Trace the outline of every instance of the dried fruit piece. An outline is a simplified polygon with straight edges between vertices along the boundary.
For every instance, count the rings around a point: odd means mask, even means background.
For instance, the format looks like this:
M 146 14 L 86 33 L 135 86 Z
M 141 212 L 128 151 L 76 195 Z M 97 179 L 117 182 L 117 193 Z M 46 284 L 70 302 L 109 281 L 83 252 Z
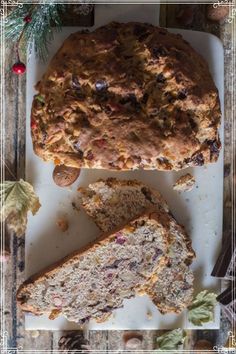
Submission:
M 202 153 L 199 153 L 195 155 L 192 157 L 192 160 L 196 166 L 200 166 L 204 165 L 204 158 Z
M 34 121 L 32 118 L 31 122 L 30 126 L 31 124 L 31 129 L 33 130 L 37 128 L 37 124 L 35 120 Z
M 152 51 L 153 56 L 157 58 L 167 56 L 167 51 L 164 47 L 160 46 L 158 47 L 154 47 Z
M 116 236 L 116 243 L 120 244 L 121 245 L 125 243 L 126 241 L 126 240 L 121 233 L 117 233 Z
M 208 140 L 207 142 L 209 146 L 210 150 L 210 157 L 211 161 L 214 157 L 218 158 L 220 152 L 221 144 L 218 139 L 217 141 L 216 139 L 214 140 Z
M 45 102 L 45 98 L 41 95 L 39 94 L 35 96 L 35 99 L 38 99 L 36 100 L 44 104 Z
M 102 138 L 101 139 L 97 139 L 93 141 L 93 144 L 98 147 L 101 148 L 103 148 L 104 147 L 106 143 L 106 139 Z
M 91 150 L 89 151 L 88 152 L 86 156 L 86 159 L 89 160 L 93 160 L 94 158 L 94 156 Z
M 54 309 L 56 310 L 52 310 L 49 316 L 50 321 L 51 320 L 54 320 L 56 318 L 60 315 L 61 311 L 60 309 Z
M 144 94 L 141 101 L 143 104 L 146 104 L 148 100 L 149 96 L 148 93 L 144 93 Z
M 76 76 L 72 76 L 72 87 L 76 89 L 76 90 L 80 90 L 81 89 L 81 85 L 77 77 Z
M 95 84 L 96 91 L 100 92 L 101 91 L 105 91 L 108 87 L 108 85 L 106 81 L 104 80 L 98 80 Z
M 186 89 L 182 89 L 178 94 L 177 98 L 181 100 L 183 100 L 187 98 L 187 90 Z
M 66 187 L 74 183 L 79 176 L 80 174 L 80 169 L 74 168 L 75 167 L 70 167 L 63 165 L 59 165 L 55 167 L 53 173 L 53 179 L 56 185 L 60 186 L 61 187 Z
M 163 83 L 167 80 L 166 79 L 162 73 L 161 73 L 157 75 L 156 80 L 158 83 Z

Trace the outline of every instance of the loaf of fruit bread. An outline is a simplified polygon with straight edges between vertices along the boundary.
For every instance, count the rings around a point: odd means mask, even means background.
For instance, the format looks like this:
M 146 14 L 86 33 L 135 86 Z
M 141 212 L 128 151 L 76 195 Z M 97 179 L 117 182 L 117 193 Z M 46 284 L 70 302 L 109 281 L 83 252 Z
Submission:
M 51 61 L 46 72 L 36 86 L 37 93 L 34 97 L 31 116 L 31 128 L 33 144 L 35 153 L 46 161 L 51 160 L 55 163 L 78 168 L 89 168 L 119 170 L 146 169 L 177 170 L 190 166 L 198 166 L 217 161 L 221 145 L 218 134 L 218 129 L 221 117 L 218 92 L 211 76 L 207 63 L 180 35 L 171 33 L 165 29 L 142 23 L 118 23 L 114 22 L 90 32 L 81 32 L 70 34 Z
M 159 268 L 165 266 L 169 240 L 169 234 L 166 230 L 165 221 L 161 213 L 150 210 L 117 230 L 98 239 L 93 243 L 67 257 L 59 263 L 44 271 L 32 277 L 21 286 L 17 293 L 17 300 L 23 310 L 37 315 L 48 314 L 51 319 L 61 314 L 65 316 L 68 320 L 82 323 L 91 318 L 101 321 L 110 315 L 113 310 L 122 306 L 124 299 L 130 298 L 142 291 L 146 284 L 154 281 Z
M 158 191 L 145 185 L 144 183 L 134 180 L 118 180 L 114 178 L 111 178 L 92 183 L 87 187 L 78 189 L 80 190 L 82 206 L 88 214 L 102 231 L 106 232 L 111 230 L 121 224 L 127 222 L 147 208 L 152 206 L 162 214 L 165 219 L 165 224 L 166 230 L 169 234 L 169 244 L 167 254 L 168 261 L 165 267 L 159 269 L 156 282 L 147 285 L 145 291 L 149 294 L 161 313 L 167 313 L 172 312 L 179 313 L 191 303 L 193 292 L 193 272 L 189 267 L 195 255 L 191 246 L 191 242 L 184 229 L 178 224 L 170 213 L 166 203 Z

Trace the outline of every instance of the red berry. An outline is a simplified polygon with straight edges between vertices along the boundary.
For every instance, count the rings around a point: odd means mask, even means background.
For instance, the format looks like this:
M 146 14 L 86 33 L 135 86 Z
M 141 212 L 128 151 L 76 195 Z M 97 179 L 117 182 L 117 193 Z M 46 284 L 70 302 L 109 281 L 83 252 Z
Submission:
M 102 148 L 103 148 L 106 143 L 106 140 L 102 138 L 103 139 L 98 139 L 94 141 L 94 143 L 97 147 Z
M 29 23 L 33 20 L 32 19 L 29 15 L 25 16 L 24 21 L 24 22 Z
M 94 156 L 91 150 L 89 151 L 88 152 L 86 158 L 88 160 L 93 160 Z
M 23 74 L 25 73 L 26 69 L 26 68 L 25 64 L 19 61 L 20 62 L 15 63 L 12 67 L 12 71 L 18 75 Z
M 31 120 L 31 127 L 32 129 L 36 129 L 37 128 L 37 124 L 35 120 Z

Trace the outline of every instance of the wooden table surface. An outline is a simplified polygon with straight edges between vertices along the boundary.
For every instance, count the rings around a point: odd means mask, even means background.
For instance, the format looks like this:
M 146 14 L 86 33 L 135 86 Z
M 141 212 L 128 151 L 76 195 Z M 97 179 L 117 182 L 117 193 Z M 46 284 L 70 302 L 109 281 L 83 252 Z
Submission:
M 164 27 L 170 27 L 191 29 L 209 32 L 215 34 L 222 40 L 225 50 L 225 148 L 224 152 L 225 166 L 224 193 L 224 238 L 231 233 L 231 226 L 232 195 L 231 191 L 232 168 L 230 168 L 234 151 L 232 151 L 232 131 L 231 116 L 233 100 L 232 91 L 232 75 L 233 59 L 233 51 L 236 47 L 235 38 L 233 44 L 233 25 L 225 21 L 220 24 L 211 22 L 206 19 L 206 5 L 193 5 L 194 16 L 190 24 L 185 18 L 183 25 L 177 21 L 176 16 L 187 5 L 179 5 L 161 5 L 160 20 L 160 25 Z M 8 334 L 8 346 L 16 348 L 20 346 L 26 349 L 37 349 L 38 354 L 42 350 L 56 350 L 58 346 L 58 340 L 63 333 L 44 331 L 24 331 L 24 316 L 17 307 L 15 300 L 16 290 L 24 279 L 24 239 L 6 233 L 6 248 L 10 250 L 11 258 L 6 264 L 5 277 L 6 290 L 5 297 L 6 301 L 5 308 L 5 323 Z M 11 48 L 6 51 L 5 102 L 6 115 L 5 126 L 5 146 L 6 180 L 24 178 L 25 164 L 25 87 L 26 81 L 24 76 L 20 77 L 12 74 L 10 69 L 14 62 Z M 123 335 L 125 331 L 91 331 L 87 334 L 92 350 L 102 350 L 105 354 L 112 350 L 124 349 Z M 203 331 L 188 331 L 185 347 L 190 353 L 195 341 L 203 338 L 211 340 L 214 345 L 223 345 L 227 338 L 227 332 L 230 328 L 227 320 L 222 316 L 221 330 Z M 143 337 L 142 350 L 155 349 L 155 339 L 158 333 L 157 331 L 140 331 Z

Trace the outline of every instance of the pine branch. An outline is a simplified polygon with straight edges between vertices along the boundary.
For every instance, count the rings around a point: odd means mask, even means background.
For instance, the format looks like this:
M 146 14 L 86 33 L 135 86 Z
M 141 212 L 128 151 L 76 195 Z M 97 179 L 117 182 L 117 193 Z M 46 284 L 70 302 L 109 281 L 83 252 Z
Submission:
M 8 15 L 5 30 L 6 43 L 9 45 L 15 44 L 16 48 L 18 47 L 20 53 L 25 54 L 28 47 L 30 53 L 34 43 L 36 54 L 40 59 L 45 60 L 48 53 L 48 46 L 53 38 L 53 33 L 52 26 L 59 30 L 61 27 L 61 15 L 65 9 L 65 5 L 61 4 L 53 4 L 53 0 L 50 4 L 24 4 L 22 8 L 17 7 Z M 31 16 L 31 22 L 27 23 L 23 20 L 27 16 Z

